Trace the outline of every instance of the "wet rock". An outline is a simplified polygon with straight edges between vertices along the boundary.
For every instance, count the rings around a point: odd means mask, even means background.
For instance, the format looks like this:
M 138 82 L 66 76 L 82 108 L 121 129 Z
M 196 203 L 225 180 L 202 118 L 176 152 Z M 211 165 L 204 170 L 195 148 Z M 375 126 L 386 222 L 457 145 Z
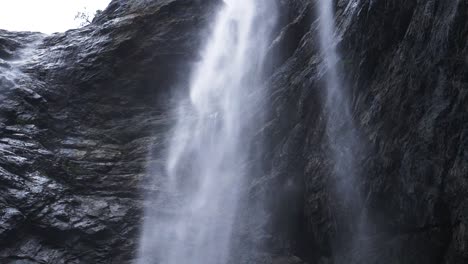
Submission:
M 455 264 L 468 262 L 468 194 L 467 190 L 468 138 L 468 59 L 468 9 L 466 1 L 336 0 L 338 49 L 345 87 L 351 96 L 353 117 L 360 132 L 363 149 L 354 155 L 361 170 L 357 184 L 362 193 L 369 222 L 367 233 L 352 246 L 347 244 L 357 233 L 354 223 L 336 221 L 340 206 L 333 194 L 332 161 L 326 141 L 326 112 L 323 105 L 324 90 L 314 0 L 278 0 L 282 18 L 272 42 L 270 55 L 278 55 L 267 72 L 269 112 L 268 121 L 258 134 L 267 138 L 266 155 L 252 162 L 262 164 L 261 173 L 252 181 L 247 199 L 266 197 L 269 217 L 264 229 L 253 222 L 240 227 L 263 238 L 265 254 L 245 262 L 272 264 L 304 263 Z M 186 89 L 191 66 L 199 57 L 198 48 L 209 29 L 207 25 L 220 3 L 214 0 L 200 1 L 171 0 L 157 1 L 132 1 L 115 0 L 87 27 L 47 36 L 37 33 L 0 31 L 0 263 L 132 263 L 136 255 L 143 208 L 157 205 L 161 212 L 170 213 L 172 206 L 163 202 L 143 201 L 143 193 L 164 194 L 159 185 L 164 179 L 151 180 L 162 167 L 166 132 L 174 121 L 170 111 L 173 93 Z M 246 247 L 253 248 L 254 242 L 242 240 Z
M 466 250 L 460 246 L 467 239 L 460 226 L 465 226 L 466 216 L 465 204 L 468 192 L 460 186 L 465 186 L 467 131 L 467 65 L 468 7 L 466 1 L 432 1 L 338 1 L 336 6 L 340 61 L 339 66 L 343 73 L 344 87 L 350 94 L 354 120 L 360 130 L 362 150 L 354 154 L 361 169 L 356 186 L 361 190 L 366 210 L 356 214 L 367 215 L 366 232 L 360 243 L 351 241 L 359 233 L 357 224 L 339 221 L 340 205 L 333 193 L 334 182 L 330 172 L 333 165 L 326 139 L 326 126 L 327 114 L 321 103 L 325 91 L 316 40 L 318 34 L 313 2 L 288 1 L 310 10 L 311 25 L 308 31 L 296 37 L 297 47 L 271 77 L 271 124 L 265 132 L 269 135 L 272 150 L 265 158 L 266 163 L 272 161 L 270 172 L 275 188 L 272 207 L 278 216 L 273 222 L 274 234 L 286 229 L 284 237 L 276 240 L 289 240 L 282 250 L 291 251 L 312 264 L 327 258 L 332 263 L 467 263 Z M 292 193 L 286 189 L 284 183 L 290 181 L 302 186 Z M 293 229 L 284 228 L 285 219 L 296 221 Z M 291 16 L 299 20 L 302 15 L 294 8 Z
M 218 7 L 219 1 L 115 1 L 92 24 L 83 28 L 47 36 L 37 33 L 0 31 L 0 263 L 130 263 L 136 255 L 142 208 L 142 189 L 140 185 L 143 181 L 150 146 L 161 139 L 153 131 L 166 131 L 170 123 L 165 113 L 169 105 L 164 102 L 173 85 L 185 84 L 189 67 L 198 56 L 198 49 L 209 21 Z

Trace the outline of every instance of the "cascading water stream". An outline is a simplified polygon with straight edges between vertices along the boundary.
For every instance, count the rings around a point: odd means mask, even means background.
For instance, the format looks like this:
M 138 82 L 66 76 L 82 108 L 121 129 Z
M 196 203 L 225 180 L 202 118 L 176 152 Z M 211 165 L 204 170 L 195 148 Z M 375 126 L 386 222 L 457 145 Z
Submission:
M 344 235 L 346 242 L 340 241 L 341 247 L 340 251 L 349 251 L 339 253 L 344 260 L 336 260 L 337 263 L 352 263 L 350 259 L 343 256 L 350 255 L 362 255 L 366 248 L 362 242 L 367 230 L 367 221 L 357 177 L 359 173 L 356 158 L 362 149 L 360 139 L 353 118 L 351 110 L 351 99 L 341 78 L 339 63 L 340 59 L 336 45 L 333 0 L 318 0 L 318 9 L 320 45 L 324 62 L 323 67 L 325 73 L 326 89 L 325 109 L 327 116 L 327 137 L 331 152 L 331 157 L 334 163 L 333 170 L 335 182 L 335 201 L 338 205 L 336 215 L 342 226 L 348 226 L 346 231 L 351 233 L 351 238 Z
M 340 58 L 336 49 L 335 29 L 333 5 L 333 1 L 329 0 L 319 0 L 318 16 L 320 20 L 319 25 L 320 45 L 323 57 L 323 67 L 325 72 L 327 93 L 325 103 L 325 107 L 328 114 L 327 129 L 327 136 L 334 156 L 335 166 L 335 172 L 340 180 L 347 182 L 355 178 L 354 171 L 354 153 L 356 146 L 354 143 L 357 138 L 350 107 L 350 103 L 340 76 L 339 62 Z M 344 185 L 339 187 L 344 189 L 340 191 L 348 194 L 350 186 Z
M 38 51 L 38 46 L 42 43 L 45 35 L 39 34 L 32 36 L 28 39 L 30 42 L 16 52 L 16 56 L 6 61 L 0 58 L 0 65 L 8 65 L 8 67 L 4 67 L 0 73 L 0 78 L 4 78 L 9 81 L 15 83 L 19 80 L 23 79 L 30 79 L 31 77 L 24 73 L 21 68 L 25 67 L 29 63 L 33 62 L 38 59 L 40 55 L 40 51 Z
M 234 222 L 244 184 L 250 173 L 246 165 L 251 151 L 249 147 L 253 138 L 253 128 L 262 109 L 261 75 L 263 60 L 266 53 L 269 35 L 275 23 L 273 4 L 263 0 L 226 0 L 217 17 L 211 38 L 209 39 L 202 55 L 202 59 L 195 68 L 192 77 L 189 97 L 181 100 L 176 113 L 176 122 L 169 145 L 165 169 L 168 181 L 161 186 L 164 191 L 157 199 L 172 208 L 167 212 L 159 214 L 149 210 L 144 226 L 138 263 L 143 264 L 223 264 L 229 261 Z

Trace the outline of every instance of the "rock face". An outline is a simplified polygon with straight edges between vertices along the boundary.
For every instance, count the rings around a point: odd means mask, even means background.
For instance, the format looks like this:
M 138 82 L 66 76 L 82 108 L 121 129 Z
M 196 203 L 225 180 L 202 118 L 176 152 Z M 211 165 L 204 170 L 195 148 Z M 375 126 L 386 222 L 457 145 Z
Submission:
M 351 97 L 353 116 L 360 132 L 363 150 L 356 154 L 361 172 L 358 179 L 368 217 L 368 235 L 353 248 L 346 248 L 357 232 L 357 225 L 348 226 L 336 220 L 339 202 L 332 192 L 334 178 L 329 174 L 334 162 L 330 159 L 325 132 L 326 112 L 323 107 L 324 77 L 320 70 L 321 59 L 319 55 L 318 33 L 314 1 L 290 1 L 293 8 L 290 21 L 282 35 L 300 36 L 285 42 L 293 49 L 285 53 L 291 55 L 279 67 L 270 79 L 272 110 L 270 129 L 272 152 L 265 161 L 271 164 L 270 180 L 283 196 L 276 199 L 278 214 L 288 215 L 274 223 L 292 243 L 283 247 L 294 249 L 295 254 L 312 263 L 468 263 L 467 202 L 467 190 L 468 76 L 468 1 L 385 1 L 336 1 L 337 27 L 342 77 Z M 297 207 L 292 207 L 290 197 L 296 198 Z M 293 182 L 296 189 L 287 188 L 286 182 Z M 313 26 L 305 28 L 300 25 L 310 22 Z M 299 218 L 296 222 L 289 222 L 295 216 Z
M 167 99 L 172 85 L 182 85 L 189 72 L 190 63 L 197 59 L 197 50 L 208 22 L 219 3 L 215 1 L 113 1 L 104 13 L 87 27 L 49 36 L 33 33 L 23 33 L 0 31 L 0 263 L 130 263 L 135 254 L 141 222 L 143 177 L 150 147 L 157 149 L 161 134 L 152 132 L 165 130 L 171 119 L 165 111 L 170 103 Z
M 326 112 L 323 107 L 324 83 L 318 41 L 315 0 L 277 0 L 283 13 L 269 54 L 275 55 L 267 75 L 269 91 L 269 121 L 262 132 L 267 137 L 268 151 L 263 158 L 264 172 L 256 181 L 267 195 L 272 218 L 265 232 L 270 232 L 266 247 L 271 255 L 251 263 L 408 263 L 449 264 L 468 263 L 468 152 L 468 3 L 464 0 L 336 0 L 337 26 L 343 83 L 351 98 L 353 113 L 363 147 L 356 155 L 360 168 L 359 185 L 367 212 L 352 212 L 352 216 L 367 214 L 368 230 L 364 238 L 352 247 L 347 246 L 357 233 L 355 225 L 336 221 L 339 205 L 332 191 L 334 180 L 330 173 L 333 164 L 325 138 Z M 87 27 L 48 36 L 37 33 L 0 31 L 0 263 L 130 263 L 135 258 L 144 205 L 142 193 L 159 191 L 157 186 L 150 185 L 146 167 L 162 161 L 156 158 L 164 146 L 166 130 L 174 123 L 169 111 L 174 94 L 185 89 L 191 66 L 198 56 L 198 50 L 209 28 L 208 23 L 221 3 L 214 0 L 172 0 L 132 1 L 114 0 L 107 9 Z

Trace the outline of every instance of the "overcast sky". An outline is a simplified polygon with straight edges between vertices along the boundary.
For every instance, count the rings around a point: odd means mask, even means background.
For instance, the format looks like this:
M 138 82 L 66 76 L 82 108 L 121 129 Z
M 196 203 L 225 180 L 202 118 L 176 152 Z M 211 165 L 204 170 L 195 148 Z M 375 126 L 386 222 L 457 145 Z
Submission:
M 13 31 L 39 31 L 45 33 L 61 32 L 71 28 L 75 28 L 79 26 L 79 22 L 74 19 L 77 12 L 85 10 L 93 15 L 97 9 L 103 9 L 109 4 L 110 0 L 0 0 L 0 29 L 5 29 Z

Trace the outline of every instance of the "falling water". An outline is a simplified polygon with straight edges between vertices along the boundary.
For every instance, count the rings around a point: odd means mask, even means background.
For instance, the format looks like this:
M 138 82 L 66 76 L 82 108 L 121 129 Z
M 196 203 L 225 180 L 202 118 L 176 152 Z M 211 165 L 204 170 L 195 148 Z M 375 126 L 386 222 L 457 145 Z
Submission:
M 324 68 L 326 72 L 326 80 L 327 94 L 325 107 L 328 114 L 327 131 L 335 162 L 335 172 L 340 180 L 346 183 L 350 181 L 355 177 L 354 173 L 354 152 L 356 147 L 354 143 L 357 138 L 356 131 L 352 119 L 352 115 L 350 109 L 350 103 L 340 76 L 339 60 L 340 60 L 336 47 L 334 15 L 333 6 L 333 1 L 329 0 L 320 0 L 318 9 L 320 22 L 319 23 L 320 45 L 324 60 Z M 347 193 L 352 186 L 346 186 L 346 184 L 341 184 L 340 188 Z
M 29 44 L 17 49 L 14 54 L 11 58 L 3 59 L 0 56 L 0 82 L 4 82 L 3 88 L 7 87 L 12 88 L 28 79 L 28 81 L 33 77 L 23 72 L 24 68 L 28 66 L 27 65 L 36 61 L 40 58 L 41 52 L 38 48 L 43 41 L 45 36 L 41 34 L 37 33 L 23 38 L 20 40 Z M 30 89 L 22 86 L 20 89 L 25 89 L 29 90 Z
M 335 197 L 337 206 L 336 221 L 340 222 L 340 226 L 347 226 L 344 231 L 351 233 L 351 238 L 346 238 L 346 242 L 342 243 L 340 251 L 349 251 L 346 253 L 339 253 L 344 260 L 337 260 L 337 263 L 353 263 L 350 259 L 346 259 L 345 255 L 362 255 L 365 247 L 362 242 L 367 226 L 366 214 L 364 209 L 357 178 L 359 174 L 359 169 L 356 164 L 357 162 L 356 158 L 362 149 L 357 130 L 353 120 L 351 109 L 350 97 L 346 90 L 346 86 L 341 79 L 340 64 L 340 58 L 336 48 L 337 42 L 335 35 L 334 9 L 332 0 L 319 0 L 318 8 L 320 45 L 324 61 L 323 65 L 324 69 L 327 92 L 325 103 L 325 110 L 327 114 L 327 137 L 334 163 L 333 172 L 335 179 Z
M 162 214 L 148 211 L 141 242 L 139 264 L 226 264 L 230 256 L 234 221 L 245 181 L 251 176 L 247 166 L 253 135 L 252 130 L 262 109 L 262 97 L 261 76 L 263 60 L 266 53 L 269 33 L 274 25 L 273 4 L 267 0 L 226 0 L 216 19 L 212 34 L 202 54 L 202 59 L 195 67 L 190 86 L 190 93 L 186 99 L 181 100 L 176 112 L 177 121 L 172 133 L 165 168 L 167 182 L 163 186 L 164 193 L 157 198 L 160 205 L 173 208 Z

